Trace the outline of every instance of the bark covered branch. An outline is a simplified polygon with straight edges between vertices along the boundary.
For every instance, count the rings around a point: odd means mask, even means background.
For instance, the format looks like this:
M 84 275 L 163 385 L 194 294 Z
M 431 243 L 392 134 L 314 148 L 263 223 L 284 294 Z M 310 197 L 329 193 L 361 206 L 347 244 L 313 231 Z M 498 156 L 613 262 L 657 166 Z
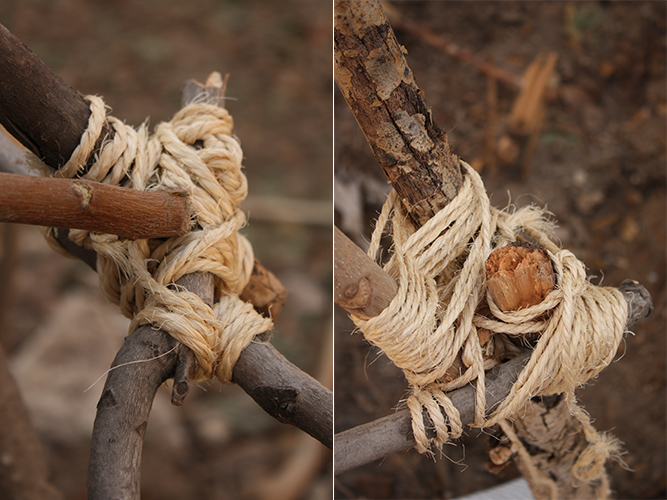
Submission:
M 413 223 L 422 225 L 455 196 L 462 183 L 462 176 L 458 158 L 450 151 L 446 135 L 433 120 L 432 113 L 415 81 L 393 32 L 378 2 L 374 1 L 336 1 L 334 11 L 335 68 L 334 72 L 337 85 L 353 113 L 378 162 L 403 201 Z
M 394 414 L 339 433 L 334 436 L 335 450 L 334 473 L 338 474 L 382 458 L 389 454 L 411 448 L 416 444 L 412 432 L 410 413 L 405 409 Z M 386 285 L 387 281 L 393 281 L 385 272 L 342 233 L 336 229 L 335 234 L 336 259 L 334 272 L 336 281 L 334 300 L 348 311 L 359 315 L 358 303 L 366 303 L 370 296 L 373 304 L 389 304 L 397 289 Z M 487 414 L 507 396 L 518 375 L 530 356 L 530 350 L 514 359 L 493 369 L 486 374 Z M 619 287 L 628 304 L 628 327 L 647 316 L 652 311 L 652 301 L 649 293 L 641 284 L 627 279 Z M 461 414 L 462 423 L 466 425 L 474 421 L 475 407 L 475 386 L 468 386 L 447 394 Z M 379 314 L 381 309 L 373 314 L 375 308 L 363 310 L 370 317 Z M 425 428 L 432 428 L 432 424 L 425 414 Z M 363 288 L 357 285 L 361 282 L 368 283 L 368 287 Z M 348 250 L 348 246 L 354 246 L 356 251 Z
M 417 86 L 378 2 L 350 2 L 336 1 L 335 6 L 335 69 L 336 81 L 381 166 L 411 215 L 412 221 L 418 228 L 456 195 L 461 184 L 457 158 L 446 147 L 446 161 L 438 168 L 429 168 L 429 160 L 435 159 L 433 154 L 426 158 L 421 154 L 436 142 L 428 130 L 439 130 L 428 108 L 415 107 L 407 89 Z M 404 412 L 336 435 L 335 469 L 337 473 L 413 445 L 408 414 Z M 344 250 L 335 263 L 335 301 L 352 312 L 369 314 L 366 308 L 392 300 L 391 286 L 377 285 L 385 280 L 379 267 L 358 262 L 367 257 L 361 252 L 356 257 L 350 249 L 348 242 L 342 243 L 342 233 L 336 233 L 336 247 Z M 646 316 L 652 308 L 649 293 L 637 282 L 625 282 L 621 287 L 629 305 L 628 325 Z M 463 416 L 475 406 L 463 398 L 456 404 Z M 500 387 L 487 378 L 487 386 L 509 391 L 511 384 Z M 468 387 L 455 392 L 457 399 L 466 391 L 472 392 Z M 509 368 L 509 362 L 497 368 L 497 374 Z M 487 394 L 488 401 L 498 401 L 495 396 Z M 417 102 L 424 103 L 418 92 Z M 372 308 L 370 315 L 377 314 Z

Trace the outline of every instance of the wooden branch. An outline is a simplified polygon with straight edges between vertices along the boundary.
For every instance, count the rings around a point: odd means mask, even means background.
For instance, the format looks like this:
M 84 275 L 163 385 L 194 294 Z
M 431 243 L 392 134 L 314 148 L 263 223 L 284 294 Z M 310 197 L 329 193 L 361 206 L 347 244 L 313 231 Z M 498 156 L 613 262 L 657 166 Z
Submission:
M 409 411 L 403 410 L 391 415 L 336 434 L 334 438 L 335 453 L 334 458 L 334 472 L 338 474 L 359 466 L 384 458 L 388 454 L 411 448 L 415 445 Z M 350 312 L 360 314 L 353 301 L 352 307 L 346 308 L 349 298 L 345 296 L 343 283 L 354 284 L 366 279 L 370 285 L 363 296 L 371 296 L 374 304 L 389 304 L 396 292 L 382 283 L 393 280 L 362 251 L 354 252 L 348 249 L 339 252 L 339 245 L 348 238 L 341 233 L 335 236 L 336 253 L 335 270 L 335 286 L 334 301 Z M 489 371 L 486 376 L 487 413 L 506 397 L 523 366 L 527 363 L 530 351 Z M 636 281 L 626 280 L 619 286 L 628 304 L 627 328 L 649 315 L 653 307 L 651 297 L 647 290 Z M 474 384 L 454 391 L 448 394 L 459 411 L 464 425 L 474 421 L 475 397 Z M 424 414 L 424 425 L 428 429 L 433 427 L 428 416 Z M 504 268 L 511 267 L 503 264 Z
M 406 409 L 382 418 L 336 434 L 334 438 L 335 450 L 334 473 L 339 474 L 382 458 L 390 454 L 412 448 L 416 444 L 412 431 L 410 411 Z M 489 371 L 486 375 L 486 409 L 488 413 L 508 395 L 514 382 L 530 357 L 530 351 L 527 352 Z M 466 425 L 474 422 L 476 390 L 474 383 L 448 393 L 448 395 L 459 412 L 462 424 Z M 426 429 L 433 429 L 433 425 L 428 415 L 424 412 L 424 421 Z M 428 437 L 434 437 L 436 433 L 430 432 Z
M 81 136 L 87 127 L 91 111 L 81 94 L 67 85 L 41 61 L 19 40 L 0 24 L 0 65 L 3 69 L 0 75 L 0 123 L 17 139 L 52 168 L 56 170 L 65 164 L 79 144 Z M 257 268 L 244 292 L 244 297 L 255 305 L 254 289 L 262 293 L 256 298 L 261 309 L 271 308 L 274 312 L 282 308 L 286 295 L 285 289 L 273 275 L 256 261 Z M 202 102 L 207 99 L 213 104 L 220 105 L 224 102 L 223 89 L 225 83 L 218 73 L 204 85 L 195 82 L 185 84 L 184 97 L 184 106 L 197 97 Z M 95 252 L 77 246 L 68 239 L 68 228 L 55 229 L 57 240 L 69 253 L 85 262 L 95 271 L 97 257 Z M 113 130 L 105 125 L 96 146 L 96 152 L 105 139 L 112 137 Z M 274 295 L 274 302 L 267 303 L 266 283 L 271 285 Z M 15 150 L 9 157 L 12 162 L 17 158 Z M 264 278 L 267 274 L 271 276 L 270 280 Z
M 535 498 L 549 498 L 553 495 L 549 488 L 535 479 L 530 472 L 530 467 L 536 467 L 542 475 L 553 480 L 558 487 L 558 498 L 568 499 L 579 498 L 607 498 L 608 493 L 598 480 L 588 483 L 576 479 L 573 474 L 573 467 L 580 455 L 589 445 L 582 423 L 573 416 L 563 394 L 553 396 L 534 398 L 518 411 L 514 420 L 516 434 L 525 444 L 530 456 L 530 463 L 525 463 L 523 455 L 510 453 L 494 454 L 506 457 L 502 462 L 492 460 L 495 466 L 504 465 L 513 456 L 518 468 L 527 480 Z M 495 250 L 488 259 L 486 264 L 488 292 L 499 309 L 504 312 L 515 310 L 539 304 L 555 286 L 554 272 L 545 251 L 540 247 L 518 243 Z M 628 303 L 627 327 L 648 315 L 652 309 L 652 302 L 645 288 L 633 281 L 627 280 L 620 286 Z M 502 443 L 498 443 L 500 448 L 507 447 Z
M 63 495 L 49 482 L 49 469 L 47 455 L 36 431 L 32 425 L 29 414 L 21 398 L 17 385 L 8 368 L 8 362 L 3 348 L 0 346 L 0 404 L 0 490 L 3 498 L 26 500 L 61 500 Z
M 383 152 L 388 124 L 381 112 L 376 110 L 388 108 L 387 100 L 378 95 L 393 96 L 397 88 L 403 88 L 413 83 L 412 74 L 407 67 L 389 26 L 376 2 L 349 2 L 337 1 L 335 5 L 336 81 L 365 134 L 366 138 L 393 186 L 403 199 L 408 209 L 413 207 L 405 201 L 418 199 L 441 182 L 443 195 L 430 208 L 434 213 L 455 196 L 460 186 L 460 180 L 455 177 L 442 178 L 439 172 L 414 168 L 417 156 L 412 161 L 404 156 L 400 157 L 401 163 L 393 157 L 389 157 L 389 166 L 382 163 L 388 159 Z M 407 439 L 400 429 L 410 429 L 409 416 L 405 412 L 404 417 L 373 422 L 359 432 L 335 435 L 335 440 L 338 451 L 335 455 L 335 468 L 337 472 L 373 459 L 383 458 L 385 450 L 412 446 L 415 442 Z M 341 280 L 335 287 L 335 301 L 355 313 L 374 303 L 390 302 L 394 295 L 383 296 L 389 288 L 372 284 L 381 282 L 376 269 L 369 264 L 345 262 L 344 256 L 351 256 L 351 251 L 344 250 L 336 267 L 335 281 Z M 629 305 L 628 324 L 651 311 L 650 295 L 639 283 L 626 284 L 634 291 L 623 292 Z M 422 210 L 411 219 L 418 227 L 430 217 L 430 210 Z M 374 440 L 383 434 L 392 445 L 383 444 L 381 451 Z M 392 108 L 392 115 L 398 119 L 409 115 L 410 111 L 400 114 L 401 108 Z M 410 168 L 402 168 L 400 176 L 390 167 L 409 164 Z M 407 154 L 405 150 L 395 147 L 394 151 Z M 366 256 L 362 253 L 354 258 L 363 260 Z M 374 59 L 375 54 L 382 54 L 380 59 Z M 351 290 L 346 297 L 343 290 Z M 500 372 L 507 363 L 498 368 Z
M 73 229 L 83 229 L 96 232 L 115 234 L 122 238 L 140 239 L 178 236 L 190 231 L 191 221 L 186 192 L 179 190 L 167 190 L 147 192 L 123 188 L 86 180 L 36 177 L 16 174 L 0 173 L 0 222 L 10 222 Z
M 159 386 L 168 378 L 175 377 L 172 401 L 180 405 L 188 390 L 189 367 L 193 366 L 192 352 L 177 342 L 166 332 L 145 325 L 128 337 L 115 359 L 100 400 L 94 428 L 88 476 L 89 494 L 91 498 L 108 498 L 139 499 L 140 465 L 143 436 L 154 397 Z M 332 393 L 288 361 L 267 342 L 257 337 L 241 354 L 233 370 L 232 379 L 248 393 L 262 408 L 279 421 L 297 426 L 328 446 L 332 447 L 333 421 L 332 414 L 333 400 Z M 209 305 L 213 303 L 213 276 L 209 273 L 196 273 L 182 277 L 177 283 L 201 297 Z M 206 86 L 200 86 L 203 100 L 208 95 L 220 102 L 216 94 L 206 94 Z M 128 362 L 134 363 L 118 369 L 118 373 L 112 368 Z M 153 361 L 136 362 L 163 356 Z
M 116 357 L 114 367 L 127 362 L 134 363 L 111 370 L 98 409 L 93 437 L 88 479 L 89 498 L 138 498 L 142 439 L 155 392 L 164 380 L 173 376 L 177 378 L 172 399 L 179 404 L 187 394 L 190 351 L 180 346 L 165 332 L 148 327 L 138 329 L 128 338 Z M 83 98 L 51 72 L 22 44 L 4 28 L 0 26 L 0 59 L 3 69 L 0 79 L 0 120 L 11 133 L 53 168 L 61 167 L 71 155 L 87 125 L 90 112 Z M 333 394 L 285 360 L 274 350 L 253 342 L 242 354 L 233 372 L 233 379 L 280 420 L 297 424 L 331 444 Z M 197 275 L 185 287 L 203 296 L 212 295 L 212 281 L 209 275 Z M 67 237 L 67 231 L 61 229 L 58 233 L 59 241 L 75 255 L 80 255 L 95 269 L 95 253 L 75 249 Z M 201 86 L 202 100 L 215 99 L 214 104 L 220 104 L 219 94 L 205 92 L 209 84 L 219 85 L 221 79 L 213 78 L 205 87 Z M 276 395 L 274 389 L 282 393 L 275 409 L 265 399 Z M 296 388 L 289 387 L 292 380 L 296 380 Z M 284 293 L 276 293 L 277 298 L 284 298 Z M 274 387 L 276 380 L 280 381 L 281 387 Z M 297 419 L 293 409 L 300 412 Z M 323 405 L 314 408 L 308 404 Z
M 413 223 L 420 227 L 455 196 L 462 183 L 462 175 L 458 159 L 449 149 L 446 135 L 433 120 L 432 113 L 416 83 L 399 45 L 378 1 L 359 1 L 337 0 L 334 5 L 335 23 L 335 80 L 363 132 L 378 162 L 404 203 Z

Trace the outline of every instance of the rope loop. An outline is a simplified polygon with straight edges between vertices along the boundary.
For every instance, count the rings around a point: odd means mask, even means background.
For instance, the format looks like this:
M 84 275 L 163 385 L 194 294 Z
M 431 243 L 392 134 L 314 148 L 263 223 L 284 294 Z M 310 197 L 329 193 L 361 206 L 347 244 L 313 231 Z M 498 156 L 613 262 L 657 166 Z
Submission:
M 461 162 L 465 174 L 463 186 L 455 198 L 419 229 L 413 228 L 398 194 L 391 192 L 378 219 L 369 250 L 369 256 L 376 259 L 383 234 L 390 233 L 393 241 L 392 254 L 383 269 L 398 282 L 398 292 L 387 308 L 375 317 L 368 319 L 350 315 L 369 342 L 379 347 L 404 373 L 411 387 L 407 405 L 410 410 L 417 451 L 422 453 L 431 452 L 431 443 L 440 448 L 447 440 L 459 437 L 462 431 L 460 416 L 447 396 L 447 392 L 476 380 L 476 405 L 474 427 L 485 427 L 504 422 L 535 396 L 563 393 L 574 395 L 574 389 L 596 375 L 612 360 L 624 332 L 627 313 L 626 301 L 617 289 L 592 286 L 586 279 L 585 266 L 571 252 L 559 248 L 549 238 L 553 225 L 546 211 L 536 207 L 500 210 L 491 207 L 480 176 L 466 162 Z M 555 268 L 556 286 L 540 304 L 516 311 L 502 312 L 486 292 L 485 262 L 493 250 L 516 241 L 540 243 L 547 251 Z M 528 364 L 520 374 L 509 395 L 491 414 L 486 415 L 485 372 L 498 362 L 485 356 L 477 332 L 483 328 L 492 332 L 492 343 L 511 357 L 520 351 L 508 340 L 511 335 L 539 333 L 540 337 Z M 601 459 L 599 438 L 583 411 L 572 411 L 581 422 L 592 446 L 578 467 L 581 476 L 596 476 Z M 446 374 L 459 355 L 464 367 L 459 377 L 453 380 Z M 424 423 L 424 412 L 435 427 L 434 437 L 428 439 Z M 478 312 L 487 306 L 492 316 Z
M 137 130 L 108 114 L 103 99 L 96 96 L 86 96 L 91 112 L 88 127 L 68 162 L 55 173 L 33 155 L 29 155 L 28 163 L 41 174 L 72 178 L 76 177 L 144 191 L 177 188 L 186 190 L 194 217 L 194 231 L 171 239 L 130 240 L 81 230 L 70 230 L 69 237 L 75 244 L 98 252 L 97 268 L 101 287 L 108 299 L 119 305 L 123 314 L 131 319 L 130 333 L 140 326 L 148 324 L 165 330 L 195 353 L 199 364 L 193 379 L 209 379 L 216 376 L 225 383 L 231 383 L 233 367 L 241 352 L 255 336 L 272 328 L 271 320 L 263 317 L 238 297 L 250 278 L 254 260 L 251 244 L 238 232 L 247 221 L 239 205 L 247 194 L 247 180 L 242 171 L 243 153 L 238 139 L 232 135 L 233 121 L 227 110 L 210 104 L 191 104 L 183 108 L 168 122 L 162 122 L 151 135 L 145 122 Z M 211 308 L 195 294 L 183 290 L 175 284 L 181 277 L 198 272 L 214 274 L 215 305 Z M 90 168 L 84 170 L 106 122 L 114 132 L 112 138 L 104 141 Z M 52 246 L 62 252 L 62 248 L 47 235 Z

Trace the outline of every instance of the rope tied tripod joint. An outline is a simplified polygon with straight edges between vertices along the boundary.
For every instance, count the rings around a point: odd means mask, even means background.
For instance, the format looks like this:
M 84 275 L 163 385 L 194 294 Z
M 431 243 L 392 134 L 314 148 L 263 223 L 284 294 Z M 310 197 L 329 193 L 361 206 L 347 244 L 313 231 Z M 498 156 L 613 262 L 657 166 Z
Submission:
M 574 389 L 599 373 L 613 358 L 625 330 L 627 305 L 622 293 L 616 289 L 596 287 L 587 281 L 584 264 L 570 252 L 555 245 L 548 236 L 554 227 L 544 210 L 531 206 L 515 210 L 499 210 L 491 206 L 480 177 L 468 164 L 460 162 L 465 173 L 463 186 L 455 198 L 418 230 L 409 222 L 407 211 L 395 191 L 390 194 L 377 221 L 368 253 L 371 258 L 378 258 L 381 237 L 390 232 L 393 242 L 390 257 L 383 269 L 398 283 L 398 292 L 387 308 L 377 316 L 370 318 L 350 316 L 368 341 L 377 346 L 402 370 L 411 388 L 407 403 L 412 416 L 412 428 L 419 453 L 432 453 L 432 445 L 439 449 L 447 442 L 460 436 L 463 430 L 459 414 L 446 393 L 475 381 L 476 388 L 475 427 L 486 427 L 507 421 L 534 396 L 566 393 L 569 409 L 585 428 L 590 450 L 596 462 L 603 462 L 614 449 L 598 445 L 604 438 L 593 429 L 587 414 L 575 404 Z M 485 264 L 492 251 L 518 241 L 536 243 L 546 250 L 556 274 L 556 285 L 539 304 L 509 312 L 499 310 L 487 289 Z M 504 353 L 505 360 L 515 356 L 520 350 L 510 339 L 511 335 L 530 332 L 539 334 L 532 356 L 504 401 L 490 413 L 486 413 L 485 372 L 500 362 L 493 357 L 488 357 L 480 344 L 479 331 L 487 328 L 495 351 Z M 452 380 L 446 373 L 459 356 L 463 364 L 460 376 Z M 434 425 L 435 437 L 429 440 L 424 425 L 424 412 Z
M 254 259 L 251 244 L 238 232 L 247 221 L 239 205 L 247 194 L 247 181 L 242 169 L 243 153 L 238 139 L 232 134 L 233 120 L 227 110 L 210 104 L 193 103 L 180 110 L 170 121 L 159 123 L 151 135 L 146 123 L 136 129 L 107 114 L 107 109 L 102 99 L 96 96 L 86 96 L 91 112 L 88 127 L 68 162 L 55 173 L 33 155 L 28 153 L 28 164 L 42 175 L 84 179 L 145 191 L 178 189 L 188 196 L 193 215 L 193 230 L 185 235 L 167 239 L 121 239 L 114 235 L 71 230 L 68 237 L 75 244 L 97 252 L 97 266 L 101 288 L 110 301 L 120 306 L 121 312 L 131 320 L 130 333 L 142 324 L 150 324 L 167 332 L 194 352 L 199 364 L 191 377 L 195 380 L 217 378 L 226 383 L 231 383 L 233 367 L 240 354 L 256 335 L 271 330 L 273 323 L 239 298 L 252 273 Z M 173 285 L 184 275 L 206 271 L 214 276 L 214 303 L 212 308 L 195 294 Z M 90 167 L 83 171 L 106 123 L 114 132 L 113 137 L 103 142 Z M 47 240 L 56 251 L 64 252 L 47 229 Z

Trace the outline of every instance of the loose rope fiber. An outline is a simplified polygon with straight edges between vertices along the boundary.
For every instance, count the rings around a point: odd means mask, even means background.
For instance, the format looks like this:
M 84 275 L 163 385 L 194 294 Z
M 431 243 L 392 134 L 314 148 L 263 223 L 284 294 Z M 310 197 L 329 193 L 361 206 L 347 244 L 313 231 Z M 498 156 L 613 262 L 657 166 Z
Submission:
M 459 413 L 445 393 L 476 380 L 476 412 L 473 426 L 484 427 L 506 421 L 533 396 L 565 393 L 571 413 L 582 423 L 590 446 L 580 459 L 588 461 L 588 465 L 579 464 L 576 471 L 588 481 L 605 473 L 601 465 L 615 449 L 611 441 L 595 432 L 586 413 L 575 405 L 574 389 L 596 375 L 613 359 L 625 329 L 627 306 L 622 294 L 617 289 L 592 286 L 586 279 L 585 266 L 570 252 L 559 248 L 548 237 L 553 227 L 544 210 L 529 206 L 515 211 L 501 211 L 491 207 L 481 179 L 470 166 L 462 162 L 465 169 L 464 185 L 455 198 L 417 231 L 410 223 L 403 205 L 394 191 L 389 195 L 375 228 L 368 254 L 375 259 L 379 253 L 381 236 L 390 231 L 393 241 L 392 254 L 383 269 L 398 282 L 398 292 L 387 308 L 378 316 L 368 319 L 350 315 L 368 341 L 377 346 L 403 371 L 412 389 L 407 404 L 411 412 L 413 431 L 419 453 L 431 452 L 431 443 L 440 449 L 444 443 L 461 435 L 462 427 Z M 492 251 L 515 241 L 528 241 L 543 245 L 556 268 L 557 286 L 540 304 L 514 312 L 501 312 L 486 293 L 485 261 Z M 494 332 L 491 338 L 497 349 L 504 349 L 508 358 L 517 350 L 507 336 L 531 332 L 542 334 L 528 363 L 520 374 L 509 395 L 489 416 L 485 414 L 485 372 L 498 362 L 485 357 L 478 336 L 479 327 Z M 465 369 L 460 377 L 450 381 L 445 375 L 460 352 Z M 435 438 L 429 442 L 423 420 L 424 409 L 435 426 Z M 484 305 L 490 308 L 493 319 L 477 313 Z
M 95 96 L 87 96 L 91 111 L 88 127 L 69 161 L 55 173 L 32 154 L 27 162 L 43 175 L 85 179 L 146 191 L 177 188 L 186 190 L 194 217 L 194 230 L 182 236 L 168 239 L 120 239 L 114 235 L 93 233 L 82 230 L 71 230 L 68 237 L 78 245 L 98 252 L 97 266 L 101 287 L 108 299 L 119 305 L 123 314 L 131 319 L 130 333 L 141 325 L 149 324 L 165 330 L 195 353 L 199 365 L 191 378 L 199 380 L 217 377 L 224 382 L 231 383 L 232 369 L 241 352 L 255 336 L 272 328 L 272 321 L 255 312 L 252 305 L 240 300 L 238 296 L 248 282 L 253 266 L 252 246 L 238 231 L 245 223 L 245 216 L 238 206 L 247 194 L 247 180 L 242 171 L 242 151 L 238 139 L 232 135 L 233 121 L 227 110 L 208 104 L 191 104 L 177 113 L 170 122 L 161 122 L 151 136 L 146 124 L 136 129 L 107 114 L 103 100 Z M 208 272 L 214 275 L 215 303 L 212 309 L 196 295 L 175 284 L 180 277 L 196 272 Z M 84 173 L 84 168 L 106 123 L 114 130 L 113 138 L 104 142 L 91 167 Z M 51 234 L 48 239 L 55 249 L 62 250 Z

